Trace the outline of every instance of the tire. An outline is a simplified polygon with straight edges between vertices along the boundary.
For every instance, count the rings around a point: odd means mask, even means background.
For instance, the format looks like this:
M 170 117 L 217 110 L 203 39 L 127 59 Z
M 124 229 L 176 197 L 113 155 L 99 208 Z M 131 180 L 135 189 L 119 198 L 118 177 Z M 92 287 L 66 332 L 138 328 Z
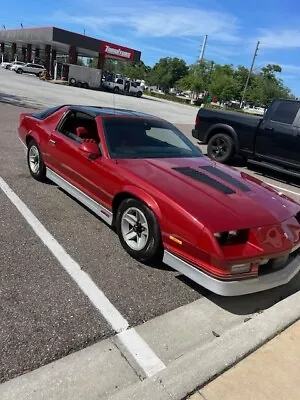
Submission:
M 77 83 L 76 82 L 75 78 L 70 78 L 69 83 L 71 83 L 69 84 L 73 86 Z
M 208 142 L 207 151 L 208 156 L 213 160 L 217 161 L 221 163 L 226 163 L 231 160 L 233 156 L 235 151 L 233 139 L 228 135 L 224 133 L 220 133 L 212 136 Z
M 114 92 L 117 93 L 119 93 L 119 87 L 117 86 L 114 87 Z
M 28 145 L 27 152 L 27 162 L 29 170 L 31 175 L 35 180 L 40 181 L 42 182 L 46 180 L 46 168 L 41 152 L 37 143 L 33 138 L 29 143 Z M 33 159 L 35 157 L 36 161 L 36 165 Z
M 142 92 L 140 91 L 137 92 L 137 97 L 140 97 L 138 98 L 142 97 Z
M 131 257 L 141 262 L 149 264 L 156 261 L 161 261 L 163 252 L 162 242 L 160 228 L 157 220 L 153 212 L 143 203 L 133 198 L 130 198 L 123 200 L 118 209 L 116 217 L 116 230 L 122 246 Z M 140 225 L 134 225 L 134 216 L 139 215 L 139 220 L 147 230 L 143 234 L 139 229 L 137 233 L 133 230 L 143 227 Z M 125 237 L 126 231 L 133 234 L 136 233 L 136 242 L 134 237 L 129 241 Z M 128 224 L 128 218 L 126 220 L 126 215 L 133 222 Z M 141 245 L 138 246 L 140 240 Z
M 22 74 L 23 73 L 23 69 L 22 68 L 18 68 L 16 71 L 17 73 Z

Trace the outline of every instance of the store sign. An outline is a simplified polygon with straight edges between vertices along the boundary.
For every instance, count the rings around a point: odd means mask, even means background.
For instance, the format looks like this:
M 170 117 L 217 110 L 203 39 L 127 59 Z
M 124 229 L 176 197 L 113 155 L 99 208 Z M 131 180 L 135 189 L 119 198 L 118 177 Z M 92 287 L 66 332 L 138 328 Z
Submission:
M 104 55 L 110 56 L 116 58 L 131 60 L 133 60 L 134 56 L 134 50 L 121 46 L 116 45 L 106 42 L 102 42 L 100 52 L 106 54 Z

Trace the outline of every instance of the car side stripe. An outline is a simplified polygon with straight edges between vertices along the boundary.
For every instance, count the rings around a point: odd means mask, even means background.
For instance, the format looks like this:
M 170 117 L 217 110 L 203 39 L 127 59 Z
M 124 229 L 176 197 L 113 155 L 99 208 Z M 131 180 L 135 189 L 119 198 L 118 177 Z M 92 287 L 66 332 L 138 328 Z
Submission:
M 250 188 L 246 185 L 233 177 L 225 172 L 215 167 L 211 166 L 203 166 L 200 168 L 210 173 L 232 185 L 244 192 L 250 191 Z
M 176 167 L 172 169 L 193 179 L 205 184 L 225 194 L 234 194 L 235 192 L 234 190 L 218 181 L 203 173 L 197 170 L 187 167 Z

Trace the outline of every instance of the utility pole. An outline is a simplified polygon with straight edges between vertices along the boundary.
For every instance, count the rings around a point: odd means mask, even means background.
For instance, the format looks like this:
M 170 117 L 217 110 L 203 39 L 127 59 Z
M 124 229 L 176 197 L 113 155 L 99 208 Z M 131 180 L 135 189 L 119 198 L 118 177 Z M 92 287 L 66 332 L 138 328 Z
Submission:
M 208 35 L 205 35 L 204 38 L 202 45 L 201 51 L 199 59 L 199 63 L 201 63 L 204 57 L 205 50 L 206 46 L 207 40 Z
M 246 92 L 253 69 L 256 57 L 257 57 L 257 53 L 259 48 L 260 43 L 258 40 L 253 57 L 251 66 L 249 72 L 244 89 L 242 97 L 240 104 L 240 108 L 242 108 L 242 107 Z

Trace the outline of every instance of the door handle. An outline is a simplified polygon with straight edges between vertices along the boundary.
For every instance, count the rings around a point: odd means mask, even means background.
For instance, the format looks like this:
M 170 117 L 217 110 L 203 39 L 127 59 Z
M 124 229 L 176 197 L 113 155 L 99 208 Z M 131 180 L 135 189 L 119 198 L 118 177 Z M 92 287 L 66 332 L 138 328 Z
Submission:
M 274 131 L 274 129 L 275 128 L 266 126 L 264 129 L 264 130 L 269 131 Z
M 52 139 L 50 139 L 49 142 L 54 145 L 57 144 L 55 143 L 57 142 Z

